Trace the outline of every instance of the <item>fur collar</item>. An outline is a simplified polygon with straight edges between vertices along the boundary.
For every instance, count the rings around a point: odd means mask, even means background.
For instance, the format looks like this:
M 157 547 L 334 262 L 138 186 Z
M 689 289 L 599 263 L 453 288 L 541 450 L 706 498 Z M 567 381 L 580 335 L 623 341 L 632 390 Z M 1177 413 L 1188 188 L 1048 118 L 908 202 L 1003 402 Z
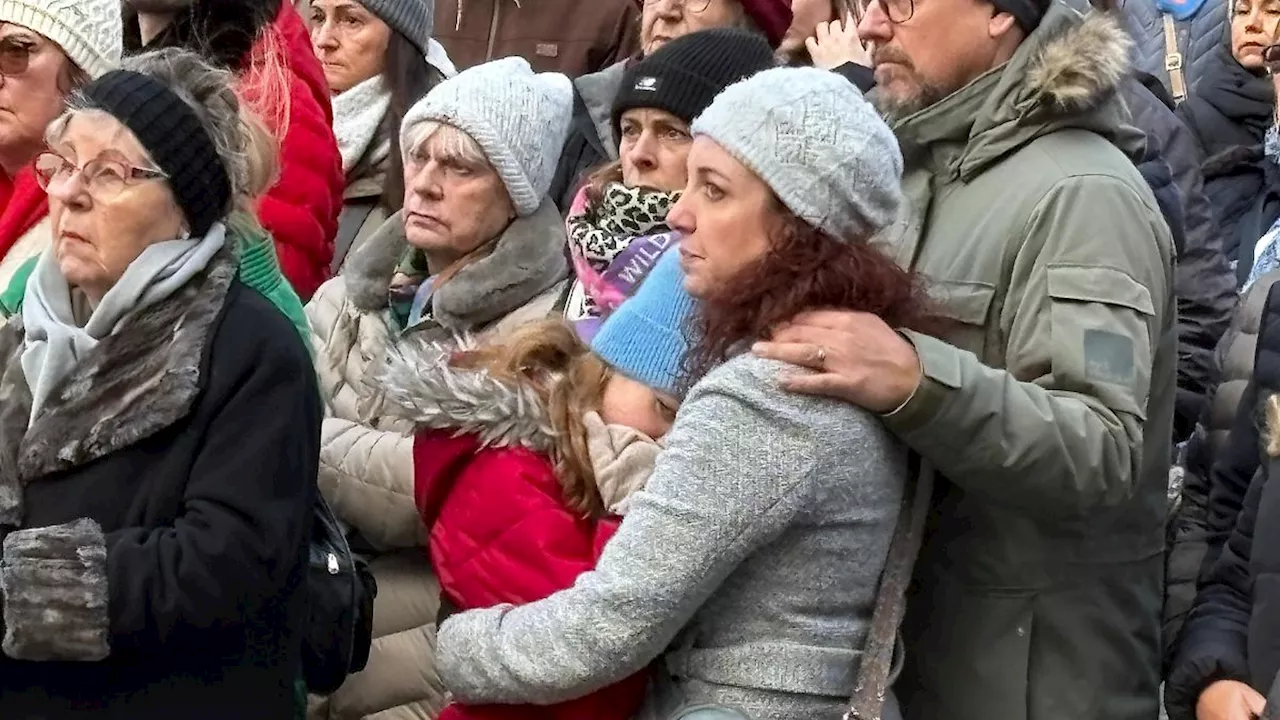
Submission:
M 499 239 L 492 253 L 460 271 L 433 295 L 433 317 L 440 325 L 462 331 L 486 325 L 521 307 L 565 278 L 569 272 L 565 254 L 566 230 L 558 210 L 548 198 L 543 203 L 533 215 L 513 221 Z M 359 311 L 374 312 L 387 308 L 389 283 L 407 247 L 401 211 L 388 219 L 348 260 L 343 273 L 351 302 Z
M 27 427 L 31 396 L 20 362 L 24 333 L 20 316 L 14 316 L 0 331 L 0 356 L 5 364 L 0 372 L 0 523 L 21 525 L 21 487 L 17 485 L 49 474 L 81 466 L 137 443 L 176 423 L 190 412 L 201 386 L 201 377 L 213 328 L 221 314 L 231 284 L 237 274 L 235 251 L 226 247 L 215 256 L 206 270 L 168 299 L 126 319 L 117 333 L 104 338 L 76 371 L 51 396 L 35 423 Z
M 1114 95 L 1122 80 L 1130 72 L 1132 41 L 1119 20 L 1110 14 L 1090 12 L 1077 22 L 1061 22 L 1051 27 L 1026 73 L 1026 88 L 1041 106 L 1056 114 L 1072 114 L 1086 112 L 1099 106 Z M 1064 7 L 1058 12 L 1075 13 Z
M 137 13 L 126 4 L 124 18 L 124 46 L 127 53 L 132 54 L 147 50 L 176 47 L 197 51 L 218 65 L 238 71 L 243 70 L 260 32 L 272 22 L 281 10 L 282 4 L 293 0 L 194 0 L 187 8 L 178 12 L 169 26 L 144 48 L 141 42 Z
M 385 362 L 372 376 L 370 389 L 382 396 L 383 406 L 390 415 L 410 421 L 419 428 L 455 430 L 457 434 L 475 434 L 485 446 L 522 446 L 538 452 L 550 451 L 555 434 L 541 399 L 530 386 L 513 385 L 493 379 L 488 373 L 450 367 L 448 359 L 456 350 L 475 347 L 475 340 L 468 338 L 455 338 L 455 343 L 442 343 L 430 340 L 420 334 L 411 334 L 392 344 Z

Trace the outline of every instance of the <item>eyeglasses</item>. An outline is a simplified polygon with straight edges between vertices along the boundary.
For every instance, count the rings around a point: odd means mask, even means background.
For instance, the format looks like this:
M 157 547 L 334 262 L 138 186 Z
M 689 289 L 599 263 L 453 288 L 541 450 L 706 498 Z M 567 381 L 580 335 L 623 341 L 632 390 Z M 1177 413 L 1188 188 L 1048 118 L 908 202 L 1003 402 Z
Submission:
M 894 24 L 901 24 L 907 22 L 914 16 L 915 6 L 915 0 L 859 0 L 860 6 L 856 14 L 860 18 L 864 15 L 873 3 L 879 3 L 883 9 L 890 22 Z
M 674 5 L 680 7 L 686 12 L 694 14 L 698 14 L 706 11 L 710 4 L 711 0 L 644 0 L 643 4 L 646 6 L 654 6 L 659 5 L 665 2 L 669 2 Z
M 36 50 L 36 46 L 29 42 L 14 38 L 6 38 L 0 41 L 0 75 L 7 77 L 16 77 L 26 72 L 29 68 L 31 56 Z
M 154 169 L 138 167 L 122 162 L 104 158 L 96 158 L 79 167 L 60 155 L 52 152 L 44 152 L 35 161 L 35 172 L 38 183 L 46 192 L 57 189 L 70 180 L 78 172 L 86 190 L 97 201 L 108 201 L 119 195 L 126 186 L 135 183 L 169 178 L 164 172 Z

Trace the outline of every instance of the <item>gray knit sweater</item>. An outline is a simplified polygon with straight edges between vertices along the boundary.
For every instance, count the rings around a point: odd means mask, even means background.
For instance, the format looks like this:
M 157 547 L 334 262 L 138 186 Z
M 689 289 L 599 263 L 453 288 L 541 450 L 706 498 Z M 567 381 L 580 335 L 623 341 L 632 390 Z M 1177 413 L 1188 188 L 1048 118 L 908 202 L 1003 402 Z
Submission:
M 550 704 L 579 697 L 622 679 L 662 657 L 644 717 L 666 717 L 681 703 L 734 704 L 756 720 L 810 720 L 839 717 L 849 697 L 906 478 L 905 452 L 873 416 L 844 403 L 784 393 L 776 379 L 788 367 L 743 354 L 712 371 L 688 395 L 646 490 L 633 496 L 632 508 L 592 572 L 582 575 L 573 587 L 525 607 L 501 606 L 459 614 L 445 622 L 438 635 L 438 671 L 459 702 Z

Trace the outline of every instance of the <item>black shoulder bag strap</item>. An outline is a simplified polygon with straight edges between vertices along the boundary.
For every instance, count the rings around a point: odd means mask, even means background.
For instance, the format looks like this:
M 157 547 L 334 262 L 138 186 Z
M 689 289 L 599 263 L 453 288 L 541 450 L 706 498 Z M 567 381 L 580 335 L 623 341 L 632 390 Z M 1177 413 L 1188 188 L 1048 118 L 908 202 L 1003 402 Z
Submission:
M 909 484 L 904 493 L 901 509 L 880 581 L 871 623 L 863 652 L 849 711 L 844 715 L 844 720 L 880 720 L 894 664 L 894 649 L 899 628 L 905 611 L 906 594 L 922 542 L 925 524 L 932 500 L 935 477 L 933 465 L 912 451 L 910 466 L 917 469 L 913 483 Z
M 335 239 L 334 254 L 331 263 L 330 270 L 332 275 L 338 274 L 360 231 L 366 221 L 378 204 L 377 201 L 361 201 L 344 205 L 339 217 L 339 225 Z

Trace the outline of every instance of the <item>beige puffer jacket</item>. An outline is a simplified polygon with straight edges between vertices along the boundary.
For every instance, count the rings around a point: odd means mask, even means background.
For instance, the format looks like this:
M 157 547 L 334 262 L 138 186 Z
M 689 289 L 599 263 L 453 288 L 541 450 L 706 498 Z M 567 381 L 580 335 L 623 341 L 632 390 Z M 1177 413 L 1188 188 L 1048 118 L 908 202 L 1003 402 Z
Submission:
M 323 425 L 319 486 L 335 513 L 380 553 L 371 562 L 378 583 L 371 654 L 367 669 L 353 676 L 331 697 L 310 699 L 310 720 L 421 720 L 434 717 L 444 705 L 443 690 L 434 669 L 434 643 L 439 591 L 421 543 L 425 536 L 413 500 L 412 440 L 409 423 L 390 417 L 373 387 L 389 346 L 401 336 L 393 326 L 387 300 L 387 287 L 406 246 L 400 214 L 394 215 L 349 258 L 343 275 L 323 285 L 307 307 L 321 388 L 329 411 Z M 566 285 L 565 231 L 557 209 L 548 200 L 534 215 L 514 221 L 499 240 L 492 254 L 465 268 L 432 296 L 432 318 L 404 332 L 437 334 L 447 339 L 452 331 L 471 331 L 492 337 L 553 314 Z

